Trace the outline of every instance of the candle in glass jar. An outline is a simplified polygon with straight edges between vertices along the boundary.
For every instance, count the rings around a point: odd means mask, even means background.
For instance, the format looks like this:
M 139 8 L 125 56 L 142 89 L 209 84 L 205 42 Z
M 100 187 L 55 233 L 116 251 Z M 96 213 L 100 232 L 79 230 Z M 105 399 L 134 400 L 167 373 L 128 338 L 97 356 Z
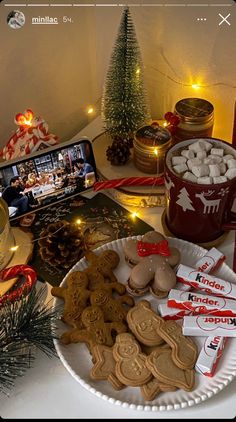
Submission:
M 134 163 L 136 167 L 144 173 L 155 174 L 158 176 L 163 174 L 164 168 L 164 158 L 166 150 L 170 147 L 172 138 L 171 139 L 171 134 L 167 128 L 161 127 L 158 125 L 146 125 L 137 130 L 134 139 Z

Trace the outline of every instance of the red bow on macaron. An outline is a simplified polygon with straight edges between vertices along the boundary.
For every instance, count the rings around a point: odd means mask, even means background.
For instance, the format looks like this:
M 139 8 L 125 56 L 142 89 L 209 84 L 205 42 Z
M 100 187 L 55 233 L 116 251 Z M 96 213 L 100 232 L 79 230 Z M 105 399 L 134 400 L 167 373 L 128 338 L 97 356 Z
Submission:
M 140 241 L 137 242 L 137 251 L 139 256 L 141 257 L 150 256 L 148 255 L 158 254 L 164 256 L 170 256 L 171 254 L 168 244 L 168 241 L 165 239 L 157 243 L 152 243 Z

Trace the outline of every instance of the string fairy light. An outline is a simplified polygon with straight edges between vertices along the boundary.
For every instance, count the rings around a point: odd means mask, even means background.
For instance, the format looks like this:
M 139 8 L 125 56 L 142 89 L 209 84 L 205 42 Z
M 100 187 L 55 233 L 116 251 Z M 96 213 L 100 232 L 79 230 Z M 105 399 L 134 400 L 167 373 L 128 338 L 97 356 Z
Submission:
M 224 82 L 219 81 L 214 83 L 203 84 L 197 83 L 186 82 L 179 80 L 176 79 L 172 77 L 168 74 L 153 66 L 148 66 L 148 68 L 152 69 L 171 81 L 172 82 L 183 87 L 190 87 L 194 89 L 195 90 L 197 90 L 201 88 L 207 88 L 219 86 L 230 87 L 228 88 L 236 89 L 236 85 L 234 85 Z M 172 67 L 168 64 L 169 67 L 171 68 Z

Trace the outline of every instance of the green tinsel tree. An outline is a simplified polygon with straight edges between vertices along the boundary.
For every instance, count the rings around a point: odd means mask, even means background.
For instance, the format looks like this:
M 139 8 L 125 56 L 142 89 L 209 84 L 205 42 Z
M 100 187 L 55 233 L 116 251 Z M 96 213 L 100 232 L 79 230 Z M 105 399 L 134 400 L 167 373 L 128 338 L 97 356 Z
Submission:
M 133 23 L 128 6 L 123 13 L 118 32 L 118 34 L 112 54 L 106 78 L 105 87 L 102 100 L 102 116 L 105 128 L 112 137 L 132 138 L 137 128 L 150 121 L 150 116 L 146 93 L 144 87 L 142 59 Z

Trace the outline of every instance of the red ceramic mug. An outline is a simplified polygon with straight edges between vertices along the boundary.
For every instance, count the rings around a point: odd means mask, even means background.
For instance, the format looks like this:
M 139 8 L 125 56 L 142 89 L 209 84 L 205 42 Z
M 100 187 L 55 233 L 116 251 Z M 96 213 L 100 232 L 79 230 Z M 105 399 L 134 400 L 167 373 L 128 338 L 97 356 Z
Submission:
M 185 180 L 175 173 L 172 168 L 171 158 L 175 155 L 180 155 L 180 150 L 184 149 L 188 149 L 188 145 L 197 141 L 197 139 L 189 139 L 174 145 L 167 151 L 165 158 L 165 169 L 164 169 L 166 193 L 166 219 L 165 223 L 169 231 L 177 237 L 196 243 L 205 243 L 213 241 L 217 239 L 224 234 L 226 230 L 236 229 L 236 220 L 231 210 L 236 193 L 236 178 L 227 181 L 223 183 L 213 184 L 198 184 Z M 213 138 L 203 138 L 208 142 L 212 143 L 214 147 L 225 149 L 225 154 L 232 154 L 236 159 L 236 151 L 227 143 L 219 139 Z

